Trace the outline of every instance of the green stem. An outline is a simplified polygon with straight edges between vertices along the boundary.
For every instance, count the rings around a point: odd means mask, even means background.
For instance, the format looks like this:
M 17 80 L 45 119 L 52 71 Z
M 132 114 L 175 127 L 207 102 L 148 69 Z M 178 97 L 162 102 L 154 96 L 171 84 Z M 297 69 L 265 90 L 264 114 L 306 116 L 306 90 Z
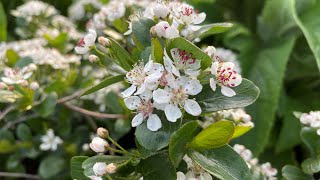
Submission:
M 109 56 L 108 56 L 104 53 L 97 49 L 95 45 L 94 45 L 90 48 L 93 50 L 101 56 L 109 58 Z
M 108 135 L 107 139 L 120 149 L 123 151 L 128 153 L 128 151 L 126 150 L 115 141 L 109 136 Z
M 112 180 L 111 176 L 108 174 L 106 174 L 106 176 L 108 180 Z

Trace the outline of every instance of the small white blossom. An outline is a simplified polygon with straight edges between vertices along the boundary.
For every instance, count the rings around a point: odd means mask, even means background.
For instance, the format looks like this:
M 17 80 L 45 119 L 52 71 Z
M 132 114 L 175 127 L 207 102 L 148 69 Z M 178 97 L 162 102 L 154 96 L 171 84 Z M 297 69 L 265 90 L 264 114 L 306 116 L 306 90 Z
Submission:
M 137 110 L 138 114 L 132 119 L 132 127 L 136 127 L 140 125 L 143 121 L 143 120 L 147 119 L 147 128 L 151 131 L 156 131 L 162 127 L 162 124 L 160 119 L 157 114 L 153 114 L 153 112 L 155 107 L 151 100 L 152 98 L 152 92 L 149 90 L 147 90 L 139 96 L 131 96 L 127 98 L 123 99 L 127 107 L 131 110 Z
M 57 150 L 58 145 L 63 143 L 62 139 L 60 137 L 56 136 L 55 135 L 52 129 L 48 129 L 47 132 L 47 134 L 42 136 L 41 138 L 42 144 L 40 145 L 40 149 L 44 151 L 50 150 L 53 151 Z
M 231 97 L 236 95 L 236 92 L 230 87 L 235 87 L 239 85 L 242 81 L 242 77 L 234 71 L 234 64 L 230 62 L 213 62 L 212 65 L 211 70 L 211 74 L 217 76 L 214 78 L 210 78 L 210 86 L 214 92 L 216 90 L 216 86 L 217 84 L 222 87 L 221 88 L 221 93 L 227 97 Z
M 261 165 L 261 170 L 264 175 L 267 176 L 268 179 L 276 179 L 275 176 L 276 176 L 278 172 L 277 169 L 271 167 L 271 164 L 268 162 Z
M 104 162 L 99 162 L 95 163 L 93 167 L 93 171 L 96 176 L 102 176 L 106 174 L 107 174 L 107 164 Z
M 57 13 L 57 11 L 53 6 L 41 1 L 36 0 L 32 0 L 25 3 L 20 6 L 18 6 L 16 10 L 11 11 L 11 14 L 16 17 L 18 17 L 25 18 L 30 23 L 33 17 L 33 16 L 37 16 L 48 17 L 53 15 Z
M 158 37 L 162 37 L 167 39 L 171 39 L 175 38 L 179 36 L 179 32 L 177 28 L 173 26 L 170 26 L 168 22 L 164 21 L 159 22 L 156 26 L 155 24 L 155 31 Z
M 8 67 L 4 69 L 4 73 L 5 77 L 2 77 L 1 80 L 7 84 L 25 84 L 26 80 L 32 76 L 33 72 L 28 66 L 21 69 L 16 69 L 8 68 Z
M 158 1 L 156 5 L 152 7 L 154 16 L 158 17 L 159 18 L 165 18 L 169 15 L 170 11 L 168 7 L 164 4 L 163 3 L 162 1 Z
M 102 7 L 101 10 L 102 13 L 104 14 L 108 21 L 112 22 L 116 20 L 117 19 L 119 19 L 125 15 L 126 8 L 124 3 L 116 0 L 111 0 L 107 5 Z
M 109 146 L 108 142 L 103 139 L 99 137 L 94 137 L 92 140 L 92 141 L 89 145 L 91 149 L 97 153 L 101 153 L 105 152 L 108 146 Z
M 301 123 L 311 127 L 312 128 L 318 129 L 317 130 L 317 134 L 320 135 L 320 111 L 312 111 L 308 113 L 302 113 L 300 117 L 300 121 Z
M 97 32 L 96 34 L 95 30 L 89 29 L 89 33 L 86 35 L 81 39 L 80 40 L 75 48 L 75 51 L 79 54 L 83 54 L 87 53 L 90 49 L 90 47 L 94 45 L 95 42 L 97 37 Z

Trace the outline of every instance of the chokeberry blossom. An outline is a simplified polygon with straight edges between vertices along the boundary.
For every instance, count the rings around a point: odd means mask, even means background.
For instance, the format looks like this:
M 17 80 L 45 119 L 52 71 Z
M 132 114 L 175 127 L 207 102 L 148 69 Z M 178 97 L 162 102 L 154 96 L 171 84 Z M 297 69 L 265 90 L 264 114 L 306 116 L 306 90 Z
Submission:
M 200 64 L 200 60 L 194 58 L 192 53 L 186 51 L 178 48 L 174 48 L 170 50 L 170 51 L 173 61 L 171 59 L 167 53 L 165 49 L 164 51 L 164 55 L 163 59 L 164 61 L 164 65 L 167 71 L 179 77 L 181 76 L 181 72 L 185 74 L 186 75 L 193 77 L 197 77 L 199 74 L 201 65 Z
M 140 62 L 134 65 L 133 69 L 126 74 L 126 80 L 132 85 L 122 93 L 122 97 L 126 98 L 134 94 L 134 95 L 138 95 L 143 93 L 146 89 L 153 90 L 157 88 L 159 84 L 159 79 L 161 78 L 164 71 L 164 67 L 160 64 L 158 63 L 154 63 L 153 60 L 149 59 L 149 62 L 144 66 L 143 62 Z
M 158 1 L 152 8 L 154 16 L 160 18 L 165 18 L 169 15 L 170 11 L 168 7 L 161 1 Z
M 92 140 L 92 141 L 89 145 L 91 149 L 97 153 L 102 153 L 106 151 L 109 146 L 108 142 L 105 140 L 99 137 L 94 137 Z
M 187 164 L 188 172 L 185 174 L 181 172 L 177 172 L 177 180 L 211 180 L 213 179 L 212 176 L 201 167 L 195 163 L 194 163 L 192 159 L 186 155 L 186 156 L 183 157 L 183 159 Z
M 300 117 L 300 122 L 305 125 L 310 126 L 312 128 L 318 129 L 317 130 L 317 134 L 320 135 L 320 111 L 312 111 L 308 113 L 302 113 Z
M 7 67 L 4 70 L 4 77 L 1 78 L 2 81 L 7 84 L 23 84 L 28 83 L 27 80 L 27 79 L 31 77 L 33 73 L 37 68 L 34 64 L 29 64 L 28 66 L 24 67 L 21 69 L 15 69 Z
M 53 130 L 52 129 L 48 129 L 47 132 L 47 134 L 42 136 L 41 138 L 42 144 L 40 145 L 40 149 L 44 151 L 48 151 L 49 150 L 53 151 L 57 150 L 58 145 L 63 143 L 62 139 L 60 137 L 56 136 L 55 135 Z
M 174 23 L 171 27 L 167 21 L 162 21 L 160 22 L 156 25 L 155 26 L 155 31 L 158 37 L 162 37 L 167 39 L 171 39 L 175 38 L 179 36 L 179 32 L 177 28 L 177 27 L 174 26 Z
M 96 40 L 97 36 L 97 34 L 95 30 L 89 29 L 89 33 L 87 34 L 82 38 L 80 40 L 77 45 L 76 44 L 75 51 L 79 54 L 84 54 L 88 52 L 90 50 L 91 46 L 93 46 Z
M 187 78 L 189 77 L 182 76 L 176 79 L 171 75 L 167 76 L 168 85 L 163 89 L 158 89 L 153 92 L 153 100 L 161 106 L 157 107 L 162 107 L 168 120 L 172 122 L 176 122 L 182 115 L 181 109 L 183 109 L 189 114 L 195 116 L 199 116 L 202 112 L 201 108 L 197 102 L 193 99 L 189 99 L 189 96 L 193 96 L 199 94 L 202 90 L 202 86 L 199 80 L 195 79 Z
M 106 17 L 109 22 L 112 22 L 116 20 L 117 19 L 119 19 L 125 15 L 126 8 L 124 3 L 115 0 L 111 0 L 107 5 L 102 7 L 100 12 Z
M 95 163 L 93 167 L 93 171 L 96 176 L 102 176 L 106 174 L 107 174 L 107 164 L 104 162 L 99 162 Z
M 147 120 L 147 128 L 151 131 L 156 131 L 162 127 L 162 124 L 160 119 L 157 114 L 153 114 L 155 107 L 154 103 L 152 101 L 152 92 L 149 90 L 147 90 L 143 93 L 139 95 L 141 96 L 131 96 L 125 99 L 124 100 L 126 106 L 131 110 L 137 110 L 137 114 L 132 120 L 132 127 L 136 127 L 140 125 L 143 121 L 143 120 Z
M 227 97 L 231 97 L 236 95 L 236 92 L 231 88 L 238 86 L 242 81 L 242 77 L 234 71 L 234 64 L 230 62 L 213 62 L 212 65 L 211 70 L 211 74 L 215 76 L 215 78 L 210 78 L 210 87 L 211 87 L 213 91 L 215 91 L 217 85 L 221 86 L 221 93 Z

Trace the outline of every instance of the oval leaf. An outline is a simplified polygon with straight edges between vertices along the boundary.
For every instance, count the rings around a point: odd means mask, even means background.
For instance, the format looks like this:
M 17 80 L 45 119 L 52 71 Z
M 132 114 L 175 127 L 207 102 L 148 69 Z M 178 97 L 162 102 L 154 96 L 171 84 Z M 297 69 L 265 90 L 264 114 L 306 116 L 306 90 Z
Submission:
M 72 156 L 70 163 L 71 175 L 72 179 L 81 179 L 85 180 L 86 179 L 90 179 L 84 175 L 84 169 L 82 167 L 82 163 L 87 159 L 89 158 L 86 156 L 74 156 L 73 158 Z
M 142 18 L 137 21 L 133 21 L 132 24 L 132 31 L 133 33 L 140 43 L 141 44 L 145 47 L 151 46 L 151 40 L 150 31 L 151 27 L 155 25 L 156 24 L 152 19 L 146 18 Z
M 212 24 L 208 24 L 203 26 L 198 30 L 194 32 L 188 36 L 188 39 L 194 40 L 194 39 L 199 37 L 199 38 L 203 39 L 204 38 L 215 34 L 222 33 L 228 30 L 233 27 L 233 24 L 231 23 L 214 23 Z
M 290 165 L 287 165 L 282 168 L 282 175 L 285 179 L 290 180 L 312 180 L 313 178 L 311 176 L 304 173 L 302 171 L 300 168 Z
M 302 169 L 304 173 L 311 174 L 318 173 L 320 170 L 320 158 L 319 156 L 315 158 L 309 158 L 303 161 L 301 165 Z
M 239 137 L 243 135 L 252 129 L 254 127 L 248 126 L 235 126 L 235 130 L 233 135 L 232 138 L 233 139 Z

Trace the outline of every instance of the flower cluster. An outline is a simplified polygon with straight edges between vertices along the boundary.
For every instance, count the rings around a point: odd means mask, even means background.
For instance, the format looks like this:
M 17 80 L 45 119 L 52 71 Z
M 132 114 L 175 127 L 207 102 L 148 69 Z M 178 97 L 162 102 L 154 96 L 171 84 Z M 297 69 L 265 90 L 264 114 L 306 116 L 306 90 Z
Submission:
M 191 158 L 186 155 L 183 158 L 183 159 L 187 164 L 188 172 L 184 174 L 183 172 L 177 172 L 177 180 L 187 180 L 196 179 L 207 180 L 211 180 L 213 179 L 212 176 L 201 167 L 194 162 L 193 161 Z
M 320 135 L 320 111 L 312 111 L 308 113 L 302 113 L 300 116 L 300 122 L 305 125 L 310 127 L 313 128 L 317 129 L 317 134 Z
M 245 148 L 245 146 L 237 144 L 235 144 L 233 148 L 246 162 L 250 169 L 255 173 L 261 173 L 265 179 L 266 178 L 268 180 L 275 180 L 278 172 L 277 173 L 277 169 L 273 168 L 269 162 L 260 165 L 258 164 L 258 160 L 257 158 L 253 158 L 252 152 L 248 149 Z
M 1 78 L 2 82 L 9 85 L 18 84 L 24 86 L 30 85 L 28 84 L 30 83 L 26 80 L 28 79 L 32 76 L 33 72 L 37 69 L 37 66 L 35 64 L 31 63 L 31 64 L 20 69 L 21 68 L 12 68 L 6 67 L 4 70 L 4 77 Z

